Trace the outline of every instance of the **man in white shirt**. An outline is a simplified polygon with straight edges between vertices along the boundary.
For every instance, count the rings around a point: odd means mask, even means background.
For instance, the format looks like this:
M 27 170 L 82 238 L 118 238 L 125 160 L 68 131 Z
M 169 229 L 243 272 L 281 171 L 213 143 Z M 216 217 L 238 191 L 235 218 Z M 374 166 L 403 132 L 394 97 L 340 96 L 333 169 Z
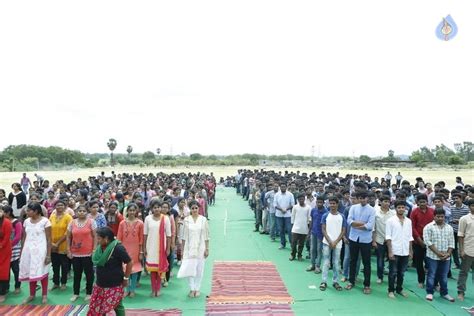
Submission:
M 278 227 L 280 234 L 280 239 L 281 245 L 279 249 L 284 249 L 286 246 L 285 232 L 288 236 L 288 240 L 291 245 L 291 212 L 292 208 L 295 203 L 293 194 L 287 191 L 287 187 L 286 183 L 281 183 L 279 192 L 275 194 L 274 199 L 274 204 L 276 212 L 275 214 Z
M 342 287 L 338 283 L 339 258 L 343 243 L 342 240 L 345 234 L 347 224 L 345 218 L 338 210 L 339 201 L 337 197 L 332 196 L 328 198 L 329 204 L 330 212 L 325 213 L 322 218 L 321 224 L 324 237 L 323 242 L 323 259 L 322 282 L 319 289 L 323 291 L 327 288 L 327 280 L 330 263 L 331 254 L 332 254 L 333 272 L 333 286 L 337 291 L 341 291 Z
M 412 223 L 410 219 L 405 216 L 406 205 L 404 200 L 398 200 L 395 202 L 396 216 L 393 216 L 387 220 L 385 233 L 389 259 L 389 273 L 388 296 L 391 298 L 395 298 L 394 290 L 398 294 L 404 297 L 408 297 L 407 293 L 403 291 L 403 286 L 404 274 L 408 265 L 408 258 L 412 258 L 412 241 L 414 240 L 412 234 Z M 395 289 L 395 278 L 397 282 Z
M 471 213 L 463 216 L 462 216 L 459 222 L 458 238 L 459 242 L 459 250 L 460 256 L 462 260 L 461 269 L 459 273 L 458 282 L 458 299 L 464 302 L 464 298 L 466 290 L 466 280 L 470 269 L 474 269 L 474 199 L 469 199 L 467 204 Z
M 297 249 L 298 251 L 298 260 L 301 261 L 303 260 L 302 253 L 307 235 L 309 231 L 309 225 L 311 216 L 311 207 L 305 204 L 305 196 L 302 192 L 298 196 L 298 204 L 293 206 L 291 214 L 292 232 L 291 252 L 290 261 L 294 261 L 296 254 Z
M 386 229 L 386 223 L 388 219 L 395 215 L 395 211 L 390 209 L 390 197 L 386 195 L 382 195 L 379 201 L 381 205 L 375 207 L 376 212 L 375 221 L 375 228 L 373 232 L 373 239 L 372 246 L 376 248 L 377 260 L 377 283 L 381 284 L 383 281 L 385 257 L 387 252 L 387 245 L 385 241 L 386 235 L 385 231 Z

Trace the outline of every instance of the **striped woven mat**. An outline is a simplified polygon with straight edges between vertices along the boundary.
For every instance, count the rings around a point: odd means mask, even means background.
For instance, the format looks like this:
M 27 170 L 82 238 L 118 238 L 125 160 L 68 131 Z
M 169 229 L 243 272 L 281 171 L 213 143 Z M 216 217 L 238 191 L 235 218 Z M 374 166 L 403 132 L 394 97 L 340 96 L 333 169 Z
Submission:
M 270 262 L 215 262 L 213 272 L 212 289 L 207 301 L 208 304 L 227 304 L 231 303 L 252 304 L 289 304 L 293 302 L 274 264 Z
M 17 316 L 77 316 L 81 314 L 81 312 L 85 310 L 87 305 L 4 305 L 0 307 L 0 315 Z
M 207 304 L 206 309 L 206 316 L 222 316 L 227 315 L 231 316 L 242 315 L 248 315 L 283 316 L 289 316 L 294 315 L 289 304 Z
M 178 316 L 182 315 L 182 314 L 181 310 L 177 309 L 156 310 L 150 309 L 126 309 L 126 315 L 129 316 Z

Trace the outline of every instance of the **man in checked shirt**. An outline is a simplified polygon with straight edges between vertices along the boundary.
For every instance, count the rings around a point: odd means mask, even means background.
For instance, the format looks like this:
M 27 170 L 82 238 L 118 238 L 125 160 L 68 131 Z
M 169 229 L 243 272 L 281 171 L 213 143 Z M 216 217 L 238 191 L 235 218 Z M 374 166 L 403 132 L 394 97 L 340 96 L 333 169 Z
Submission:
M 455 299 L 448 294 L 447 282 L 450 265 L 450 259 L 454 246 L 454 239 L 453 228 L 449 225 L 445 223 L 445 210 L 441 208 L 436 208 L 434 214 L 434 221 L 425 226 L 423 232 L 423 238 L 427 248 L 426 257 L 428 268 L 428 274 L 426 288 L 427 293 L 426 298 L 429 302 L 433 300 L 435 279 L 440 282 L 440 293 L 443 298 L 453 303 Z

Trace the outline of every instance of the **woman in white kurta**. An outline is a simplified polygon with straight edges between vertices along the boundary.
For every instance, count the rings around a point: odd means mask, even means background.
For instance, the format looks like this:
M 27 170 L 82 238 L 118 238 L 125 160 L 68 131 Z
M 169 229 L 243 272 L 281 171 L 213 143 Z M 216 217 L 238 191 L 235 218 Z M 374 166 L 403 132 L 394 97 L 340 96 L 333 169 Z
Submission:
M 170 252 L 171 230 L 171 226 L 169 218 L 161 214 L 161 205 L 159 201 L 153 202 L 151 206 L 153 213 L 145 218 L 144 227 L 144 247 L 143 251 L 146 259 L 146 269 L 150 272 L 152 292 L 151 297 L 158 297 L 161 287 L 161 280 L 168 269 L 168 264 L 167 257 Z
M 190 289 L 188 296 L 191 297 L 199 297 L 201 284 L 204 271 L 204 263 L 209 254 L 209 230 L 207 218 L 199 214 L 199 203 L 194 200 L 189 203 L 189 207 L 191 210 L 191 216 L 187 216 L 184 220 L 184 231 L 182 239 L 183 253 L 183 260 L 178 274 L 178 278 L 188 277 L 188 281 Z
M 25 281 L 30 283 L 30 295 L 23 303 L 27 303 L 33 300 L 35 296 L 37 281 L 41 281 L 42 287 L 43 304 L 47 303 L 47 295 L 48 275 L 51 265 L 51 223 L 47 218 L 42 216 L 42 211 L 41 204 L 37 203 L 29 203 L 27 210 L 28 219 L 24 221 L 24 231 L 22 243 L 22 250 L 20 259 L 19 276 L 19 281 Z

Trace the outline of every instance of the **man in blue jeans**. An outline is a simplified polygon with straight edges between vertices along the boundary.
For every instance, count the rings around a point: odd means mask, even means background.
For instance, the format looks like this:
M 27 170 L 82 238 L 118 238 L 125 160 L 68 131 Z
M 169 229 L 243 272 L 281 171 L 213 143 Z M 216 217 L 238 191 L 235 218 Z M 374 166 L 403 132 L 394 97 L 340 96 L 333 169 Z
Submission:
M 313 271 L 317 274 L 321 273 L 321 263 L 323 255 L 322 253 L 323 245 L 323 235 L 321 223 L 322 218 L 324 214 L 328 211 L 324 205 L 324 198 L 321 196 L 317 198 L 316 203 L 316 207 L 311 210 L 311 245 L 310 249 L 311 257 L 311 265 L 305 271 Z
M 426 298 L 429 302 L 433 300 L 435 281 L 439 281 L 440 287 L 440 293 L 443 298 L 451 302 L 454 302 L 454 298 L 449 295 L 447 285 L 448 274 L 450 267 L 450 259 L 454 246 L 454 239 L 453 228 L 449 225 L 445 223 L 445 210 L 441 208 L 436 208 L 434 214 L 434 221 L 425 226 L 423 232 L 423 238 L 427 248 L 426 257 L 428 268 L 428 275 L 426 285 Z
M 377 205 L 375 208 L 376 212 L 375 223 L 375 228 L 373 232 L 373 237 L 372 246 L 375 247 L 377 256 L 377 284 L 381 284 L 383 282 L 385 258 L 388 251 L 387 244 L 385 240 L 386 230 L 386 223 L 388 219 L 395 215 L 395 211 L 390 209 L 390 196 L 384 194 L 379 200 L 380 206 Z
M 275 214 L 280 234 L 280 239 L 281 245 L 279 249 L 284 249 L 286 246 L 285 232 L 288 236 L 288 241 L 291 245 L 291 213 L 293 206 L 295 203 L 294 197 L 292 193 L 287 191 L 286 183 L 280 183 L 280 191 L 275 194 L 274 199 L 274 204 L 276 212 Z

